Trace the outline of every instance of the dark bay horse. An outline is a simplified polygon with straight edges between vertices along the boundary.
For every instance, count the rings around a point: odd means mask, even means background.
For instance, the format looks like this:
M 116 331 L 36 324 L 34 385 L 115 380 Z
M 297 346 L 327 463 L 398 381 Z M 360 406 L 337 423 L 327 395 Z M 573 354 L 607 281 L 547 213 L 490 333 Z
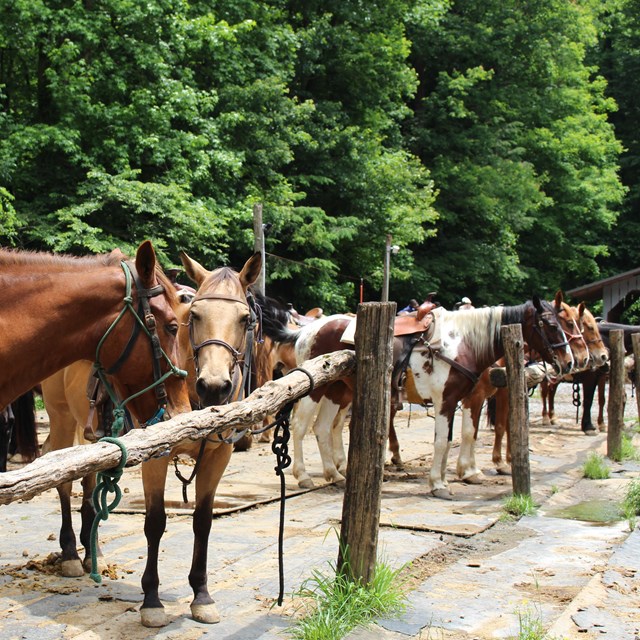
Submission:
M 140 245 L 134 261 L 128 261 L 119 250 L 103 256 L 79 258 L 5 250 L 0 250 L 0 324 L 3 338 L 0 343 L 0 410 L 44 379 L 75 360 L 88 359 L 96 362 L 103 376 L 111 381 L 120 397 L 128 399 L 128 408 L 142 423 L 154 418 L 166 408 L 169 415 L 189 410 L 186 383 L 173 363 L 178 360 L 176 299 L 173 287 L 158 266 L 152 244 L 148 240 Z M 153 342 L 158 346 L 155 352 L 149 347 Z
M 475 309 L 453 312 L 438 307 L 432 311 L 433 320 L 428 330 L 422 334 L 404 336 L 402 352 L 397 362 L 412 372 L 415 393 L 423 404 L 429 402 L 434 405 L 435 421 L 434 454 L 429 476 L 431 492 L 435 497 L 450 499 L 446 474 L 447 460 L 452 441 L 452 421 L 457 405 L 471 393 L 481 373 L 504 354 L 500 330 L 503 325 L 521 324 L 524 340 L 559 374 L 569 372 L 574 362 L 567 338 L 559 323 L 555 309 L 551 303 L 535 298 L 521 305 Z M 470 409 L 463 402 L 461 443 L 457 474 L 468 480 L 481 474 L 475 462 L 475 428 Z M 400 376 L 397 369 L 392 379 L 392 390 Z
M 194 407 L 222 404 L 237 398 L 242 382 L 242 369 L 248 332 L 254 317 L 247 301 L 247 290 L 260 274 L 261 258 L 259 252 L 249 259 L 239 274 L 227 266 L 210 272 L 183 253 L 181 258 L 187 274 L 199 286 L 193 301 L 177 306 L 179 324 L 180 364 L 188 373 L 189 398 Z M 175 446 L 169 455 L 142 463 L 142 474 L 146 506 L 145 529 L 149 551 L 142 583 L 145 596 L 141 611 L 142 624 L 151 627 L 165 626 L 166 618 L 159 596 L 158 555 L 160 541 L 166 526 L 164 496 L 168 464 L 178 455 L 185 454 L 196 460 L 194 527 L 194 547 L 189 581 L 194 592 L 194 599 L 191 605 L 192 615 L 199 622 L 214 623 L 219 621 L 219 614 L 207 588 L 207 555 L 213 502 L 216 489 L 229 461 L 232 445 L 220 438 L 212 437 L 198 441 L 184 441 Z M 89 411 L 89 402 L 85 393 L 91 363 L 80 361 L 67 367 L 42 383 L 46 408 L 49 413 L 51 426 L 50 436 L 52 450 L 72 446 L 75 437 L 82 442 Z M 96 477 L 88 476 L 83 481 L 82 527 L 80 538 L 85 550 L 84 569 L 78 555 L 71 520 L 70 500 L 71 482 L 59 488 L 62 513 L 61 539 L 63 575 L 78 576 L 91 567 L 89 534 L 94 515 L 91 497 Z M 105 566 L 100 558 L 99 570 Z

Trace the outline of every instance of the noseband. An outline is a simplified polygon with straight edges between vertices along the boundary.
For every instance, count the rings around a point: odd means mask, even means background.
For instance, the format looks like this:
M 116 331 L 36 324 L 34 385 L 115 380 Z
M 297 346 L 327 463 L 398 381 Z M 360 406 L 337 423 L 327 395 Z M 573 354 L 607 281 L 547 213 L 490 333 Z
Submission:
M 134 265 L 122 260 L 121 264 L 125 277 L 125 288 L 124 307 L 98 343 L 94 366 L 95 374 L 103 384 L 115 406 L 114 413 L 116 420 L 112 429 L 117 434 L 124 424 L 124 408 L 128 402 L 153 388 L 157 399 L 158 409 L 152 418 L 139 425 L 143 428 L 161 421 L 166 413 L 167 395 L 164 383 L 167 378 L 172 375 L 185 378 L 187 373 L 175 366 L 163 349 L 157 332 L 156 321 L 149 304 L 149 299 L 165 292 L 164 286 L 160 284 L 148 289 L 143 287 Z M 141 332 L 145 333 L 150 341 L 153 355 L 152 359 L 154 382 L 149 386 L 119 402 L 115 391 L 106 376 L 117 373 L 129 357 Z M 134 325 L 128 341 L 118 359 L 108 370 L 104 369 L 100 361 L 100 352 L 105 341 L 128 311 L 134 316 Z M 132 289 L 132 279 L 135 284 L 139 302 L 137 311 L 133 306 Z M 163 374 L 161 364 L 163 359 L 169 364 L 169 370 Z

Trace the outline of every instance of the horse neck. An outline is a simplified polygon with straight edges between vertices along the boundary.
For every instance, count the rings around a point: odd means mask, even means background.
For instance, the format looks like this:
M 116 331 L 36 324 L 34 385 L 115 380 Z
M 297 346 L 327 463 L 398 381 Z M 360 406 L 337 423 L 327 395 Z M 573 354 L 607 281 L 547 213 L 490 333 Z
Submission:
M 505 306 L 502 307 L 500 326 L 498 329 L 497 340 L 497 346 L 498 358 L 504 357 L 505 352 L 500 332 L 501 326 L 506 326 L 512 324 L 519 324 L 523 331 L 523 339 L 528 342 L 528 338 L 526 324 L 528 318 L 527 314 L 530 310 L 532 306 L 530 302 L 517 305 Z
M 3 310 L 3 334 L 7 338 L 0 343 L 0 366 L 11 373 L 0 386 L 0 406 L 4 406 L 48 376 L 79 359 L 94 360 L 98 342 L 122 308 L 124 295 L 124 279 L 121 268 L 115 266 L 85 269 L 86 264 L 81 268 L 56 272 L 52 269 L 48 274 L 39 270 L 19 273 L 11 278 L 4 278 L 0 290 L 0 306 Z

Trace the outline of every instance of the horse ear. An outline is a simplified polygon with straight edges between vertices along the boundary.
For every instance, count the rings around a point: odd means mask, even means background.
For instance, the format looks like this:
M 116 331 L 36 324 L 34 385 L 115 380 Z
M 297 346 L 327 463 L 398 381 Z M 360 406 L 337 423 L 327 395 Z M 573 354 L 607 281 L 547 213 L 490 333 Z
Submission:
M 582 318 L 586 309 L 586 305 L 584 301 L 583 301 L 579 303 L 578 308 L 578 314 L 580 318 Z
M 541 301 L 538 295 L 533 295 L 532 300 L 534 306 L 539 313 L 543 313 L 543 309 Z
M 154 285 L 155 281 L 156 255 L 151 241 L 145 240 L 139 247 L 137 251 L 135 263 L 138 274 L 142 283 L 145 288 L 150 288 Z
M 187 276 L 195 283 L 200 286 L 210 272 L 207 270 L 195 260 L 191 258 L 184 251 L 180 251 L 180 258 L 185 270 Z
M 557 309 L 561 307 L 562 302 L 564 301 L 563 294 L 562 290 L 558 290 L 555 295 L 555 298 L 554 302 Z
M 257 280 L 260 274 L 262 265 L 262 257 L 260 252 L 256 252 L 245 264 L 239 275 L 240 280 L 242 285 L 245 290 Z

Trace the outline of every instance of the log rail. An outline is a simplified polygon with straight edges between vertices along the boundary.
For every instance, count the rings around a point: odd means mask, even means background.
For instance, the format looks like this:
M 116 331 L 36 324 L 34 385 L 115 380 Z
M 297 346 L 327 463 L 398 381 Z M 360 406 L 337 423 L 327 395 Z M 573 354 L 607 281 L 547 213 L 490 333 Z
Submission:
M 221 433 L 231 428 L 246 428 L 261 422 L 266 416 L 275 414 L 284 406 L 309 392 L 312 382 L 304 372 L 294 370 L 281 379 L 268 382 L 242 401 L 181 414 L 167 421 L 143 429 L 136 429 L 119 438 L 127 448 L 128 456 L 127 467 L 135 466 L 151 458 L 169 454 L 174 445 L 185 439 L 199 439 L 205 436 Z M 88 445 L 80 445 L 47 453 L 21 469 L 0 474 L 0 504 L 8 504 L 17 500 L 27 500 L 47 490 L 94 472 L 103 471 L 116 467 L 121 459 L 121 449 L 116 445 L 105 441 Z M 331 381 L 353 374 L 355 370 L 355 353 L 349 349 L 318 357 L 304 363 L 301 367 L 310 374 L 316 388 Z

